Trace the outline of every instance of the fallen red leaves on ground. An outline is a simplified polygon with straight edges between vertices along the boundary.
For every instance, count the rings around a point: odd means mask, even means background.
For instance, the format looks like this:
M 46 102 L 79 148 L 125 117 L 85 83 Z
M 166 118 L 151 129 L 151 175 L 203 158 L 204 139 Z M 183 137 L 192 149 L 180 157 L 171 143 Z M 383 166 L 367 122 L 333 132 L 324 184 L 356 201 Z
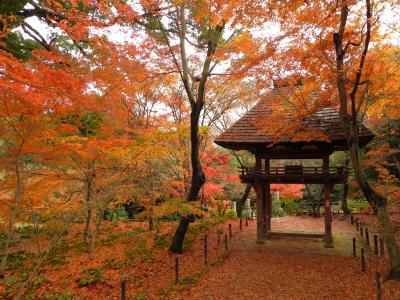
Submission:
M 300 299 L 375 299 L 375 271 L 384 274 L 387 267 L 387 259 L 374 256 L 367 250 L 367 273 L 360 271 L 360 259 L 351 257 L 351 246 L 343 252 L 346 256 L 326 254 L 323 249 L 323 242 L 304 239 L 267 241 L 265 245 L 258 245 L 254 242 L 256 221 L 249 221 L 248 227 L 243 220 L 243 231 L 239 230 L 239 220 L 231 221 L 234 236 L 228 240 L 229 252 L 224 252 L 224 235 L 228 233 L 228 223 L 213 226 L 208 233 L 208 265 L 204 266 L 204 234 L 199 235 L 190 248 L 183 255 L 171 255 L 166 248 L 160 249 L 153 247 L 154 232 L 147 231 L 147 223 L 121 223 L 115 228 L 108 223 L 100 238 L 105 238 L 111 234 L 134 231 L 140 228 L 140 234 L 146 242 L 146 246 L 150 252 L 151 260 L 138 260 L 134 265 L 125 265 L 117 269 L 105 267 L 104 262 L 111 259 L 125 261 L 127 251 L 136 247 L 134 240 L 128 243 L 118 239 L 95 247 L 93 262 L 88 260 L 88 253 L 78 250 L 71 250 L 64 265 L 60 267 L 46 266 L 41 273 L 50 281 L 40 288 L 44 291 L 60 292 L 82 299 L 120 299 L 120 280 L 126 278 L 127 299 Z M 324 225 L 323 218 L 301 217 L 285 217 L 272 219 L 272 229 L 276 231 L 300 231 L 323 232 Z M 104 271 L 105 282 L 85 287 L 78 287 L 76 281 L 83 268 L 100 268 Z M 335 219 L 333 223 L 334 235 L 344 235 L 351 245 L 349 236 L 357 236 L 357 232 L 348 220 Z M 388 282 L 383 285 L 384 299 L 400 299 L 400 284 Z M 174 284 L 174 265 L 175 257 L 179 257 L 180 269 L 180 284 Z M 160 235 L 171 233 L 174 229 L 175 223 L 163 223 L 160 227 Z M 219 245 L 217 239 L 217 231 L 222 232 Z

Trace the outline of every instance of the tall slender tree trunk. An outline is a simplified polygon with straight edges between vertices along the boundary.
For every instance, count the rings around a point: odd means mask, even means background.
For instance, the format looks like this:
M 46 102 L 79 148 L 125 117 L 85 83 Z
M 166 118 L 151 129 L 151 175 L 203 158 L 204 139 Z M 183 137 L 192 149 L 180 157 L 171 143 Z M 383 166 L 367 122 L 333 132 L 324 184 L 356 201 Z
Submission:
M 389 215 L 385 207 L 379 207 L 378 205 L 377 212 L 377 217 L 379 226 L 380 234 L 383 236 L 386 243 L 386 247 L 390 261 L 391 268 L 389 272 L 386 277 L 386 279 L 395 279 L 400 280 L 400 256 L 399 247 L 395 237 L 394 230 L 392 225 L 390 221 Z
M 195 221 L 195 216 L 190 215 L 188 216 L 182 216 L 179 223 L 178 227 L 172 240 L 172 242 L 169 248 L 169 251 L 179 254 L 183 252 L 183 248 L 184 236 L 185 236 L 188 229 L 190 223 Z
M 7 238 L 5 242 L 4 251 L 1 262 L 0 267 L 0 278 L 4 277 L 4 273 L 6 268 L 9 254 L 9 249 L 14 239 L 15 228 L 14 228 L 18 211 L 22 196 L 22 187 L 21 176 L 19 166 L 19 160 L 17 157 L 15 164 L 16 183 L 14 200 L 10 207 L 10 212 L 8 224 L 7 229 Z
M 379 233 L 383 236 L 386 246 L 390 263 L 390 269 L 385 279 L 387 280 L 394 279 L 400 280 L 400 248 L 396 240 L 395 232 L 390 220 L 389 215 L 386 209 L 387 199 L 379 194 L 370 186 L 363 173 L 359 163 L 358 148 L 356 145 L 352 144 L 351 151 L 351 156 L 354 170 L 357 181 L 367 200 L 376 214 L 379 227 Z
M 94 247 L 95 241 L 100 230 L 101 223 L 102 219 L 102 215 L 104 211 L 103 209 L 98 209 L 98 217 L 97 219 L 95 228 L 92 233 L 91 238 L 89 250 L 89 260 L 93 260 Z
M 349 210 L 347 201 L 348 195 L 349 185 L 347 179 L 343 186 L 343 193 L 341 201 L 341 207 L 345 216 L 350 214 L 350 210 Z M 348 169 L 350 161 L 349 158 L 346 158 L 345 162 L 345 166 L 344 166 L 346 170 Z
M 191 157 L 192 177 L 190 189 L 187 201 L 196 201 L 199 193 L 205 181 L 205 175 L 201 165 L 200 156 L 200 139 L 198 131 L 201 110 L 203 106 L 201 106 L 196 104 L 192 104 L 191 119 L 191 133 L 190 137 L 191 141 Z M 183 253 L 183 244 L 186 233 L 190 223 L 195 221 L 195 216 L 188 216 L 182 216 L 179 223 L 178 227 L 175 233 L 171 244 L 169 250 L 174 253 Z
M 203 105 L 198 103 L 192 104 L 191 119 L 190 137 L 191 143 L 191 160 L 192 176 L 190 189 L 188 197 L 188 201 L 196 201 L 198 197 L 200 190 L 205 182 L 205 175 L 201 165 L 200 156 L 200 146 L 199 127 L 199 123 L 200 115 Z
M 91 189 L 92 189 L 90 180 L 87 180 L 86 202 L 87 208 L 85 223 L 85 225 L 83 235 L 83 240 L 86 244 L 88 241 L 88 239 L 90 227 L 92 216 L 92 206 L 91 199 L 92 201 Z
M 350 93 L 348 90 L 348 82 L 346 73 L 345 58 L 348 44 L 345 45 L 344 39 L 349 11 L 348 2 L 344 0 L 340 2 L 340 23 L 338 31 L 333 34 L 333 42 L 335 46 L 336 58 L 336 80 L 338 95 L 340 103 L 340 119 L 343 131 L 346 138 L 353 167 L 356 179 L 367 200 L 377 215 L 380 233 L 384 238 L 389 256 L 390 264 L 390 269 L 385 280 L 394 279 L 400 280 L 400 249 L 395 238 L 395 234 L 386 209 L 387 199 L 375 191 L 368 182 L 362 170 L 360 163 L 358 138 L 359 128 L 356 104 L 356 99 L 361 83 L 362 74 L 371 38 L 372 18 L 372 8 L 370 0 L 365 0 L 365 8 L 366 12 L 365 19 L 365 36 L 362 42 L 362 50 L 354 80 L 351 81 L 352 87 Z M 350 102 L 351 116 L 349 116 L 348 107 Z
M 238 201 L 237 206 L 237 211 L 238 217 L 242 217 L 243 208 L 245 203 L 248 198 L 251 191 L 252 185 L 251 183 L 247 183 L 245 189 L 245 190 L 240 200 Z
M 178 69 L 187 95 L 191 106 L 190 121 L 191 161 L 192 176 L 190 189 L 187 201 L 197 201 L 199 192 L 206 180 L 200 159 L 200 145 L 199 126 L 200 116 L 205 103 L 206 85 L 209 75 L 212 61 L 219 41 L 221 37 L 224 25 L 218 25 L 209 29 L 210 37 L 207 44 L 207 52 L 200 77 L 196 79 L 192 78 L 192 85 L 190 82 L 190 73 L 185 44 L 186 42 L 186 22 L 185 9 L 186 4 L 182 2 L 180 11 L 178 15 L 180 23 L 179 32 L 181 59 L 181 67 L 175 59 L 175 63 Z M 181 216 L 180 222 L 176 231 L 169 249 L 172 253 L 182 253 L 183 249 L 183 242 L 190 222 L 194 221 L 195 215 Z M 197 95 L 195 92 L 196 90 L 195 85 L 198 80 Z

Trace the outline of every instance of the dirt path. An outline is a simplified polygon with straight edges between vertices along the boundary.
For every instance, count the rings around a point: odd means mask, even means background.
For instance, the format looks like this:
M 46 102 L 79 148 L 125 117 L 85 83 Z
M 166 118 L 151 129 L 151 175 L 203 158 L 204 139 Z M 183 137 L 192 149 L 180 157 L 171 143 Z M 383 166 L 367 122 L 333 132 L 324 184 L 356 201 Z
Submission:
M 347 222 L 334 221 L 333 227 L 335 242 L 335 249 L 325 249 L 322 241 L 307 239 L 285 238 L 275 238 L 262 245 L 255 244 L 255 222 L 250 222 L 249 226 L 244 228 L 242 232 L 237 232 L 231 240 L 227 259 L 218 266 L 209 267 L 198 282 L 179 294 L 172 297 L 179 299 L 375 299 L 375 285 L 374 276 L 376 271 L 384 272 L 385 268 L 383 259 L 371 256 L 367 257 L 367 273 L 361 272 L 359 258 L 351 258 L 351 237 L 356 235 L 355 231 Z M 319 232 L 323 231 L 323 219 L 318 219 L 295 217 L 286 217 L 273 220 L 272 226 L 273 230 L 290 231 L 306 231 Z M 393 283 L 386 283 L 384 287 L 384 299 L 400 299 L 400 286 Z

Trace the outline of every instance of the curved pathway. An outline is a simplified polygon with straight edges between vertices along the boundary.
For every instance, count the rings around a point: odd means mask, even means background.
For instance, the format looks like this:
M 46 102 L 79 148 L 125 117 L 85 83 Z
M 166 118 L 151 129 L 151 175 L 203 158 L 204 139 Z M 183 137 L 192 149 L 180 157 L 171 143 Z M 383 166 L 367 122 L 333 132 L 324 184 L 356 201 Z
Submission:
M 311 239 L 287 238 L 275 238 L 262 245 L 255 244 L 255 221 L 249 223 L 248 227 L 243 226 L 243 231 L 239 232 L 237 223 L 233 224 L 235 229 L 226 260 L 217 266 L 209 267 L 197 283 L 173 297 L 179 299 L 346 299 L 375 299 L 375 286 L 374 275 L 376 271 L 384 272 L 384 263 L 382 259 L 370 256 L 367 260 L 367 273 L 361 272 L 359 258 L 351 258 L 351 238 L 356 235 L 355 229 L 346 222 L 342 221 L 334 221 L 333 225 L 335 249 L 326 249 L 322 241 Z M 303 217 L 285 217 L 273 220 L 272 226 L 273 230 L 292 231 L 310 231 L 319 232 L 323 231 L 323 220 Z M 400 299 L 400 291 L 399 286 L 389 285 L 384 286 L 384 299 Z

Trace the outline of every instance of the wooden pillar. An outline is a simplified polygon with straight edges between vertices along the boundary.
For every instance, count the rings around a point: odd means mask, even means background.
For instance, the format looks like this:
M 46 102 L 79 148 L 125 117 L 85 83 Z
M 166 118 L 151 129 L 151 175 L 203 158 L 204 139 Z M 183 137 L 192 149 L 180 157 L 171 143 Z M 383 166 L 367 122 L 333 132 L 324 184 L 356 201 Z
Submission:
M 257 237 L 256 242 L 260 244 L 264 243 L 265 242 L 264 237 L 264 228 L 263 223 L 264 225 L 263 208 L 263 202 L 265 202 L 264 198 L 265 192 L 264 194 L 265 189 L 263 188 L 263 184 L 259 182 L 257 182 L 253 184 L 256 193 L 256 197 L 257 225 Z
M 260 157 L 261 156 L 255 155 L 255 165 L 257 172 L 261 172 L 262 166 L 262 161 Z
M 269 175 L 270 167 L 270 162 L 269 158 L 265 158 L 267 159 L 264 159 L 265 173 L 263 173 L 267 176 Z
M 270 183 L 266 183 L 265 186 L 265 209 L 264 213 L 265 225 L 265 229 L 264 234 L 265 232 L 265 237 L 268 237 L 268 233 L 271 229 L 271 225 L 272 209 L 272 200 L 271 196 Z
M 326 182 L 323 187 L 324 201 L 324 207 L 325 215 L 324 213 L 325 229 L 325 247 L 329 248 L 333 247 L 332 230 L 332 216 L 330 198 L 330 194 L 333 187 L 334 186 L 327 181 Z M 325 156 L 323 159 L 323 167 L 324 175 L 329 173 L 329 156 Z
M 329 156 L 324 156 L 323 159 L 323 167 L 322 165 L 324 173 L 329 173 Z
M 325 216 L 324 214 L 325 220 L 325 247 L 329 248 L 333 247 L 332 230 L 332 216 L 330 200 L 330 194 L 332 189 L 332 185 L 330 184 L 324 184 L 324 206 Z
M 265 207 L 264 214 L 264 218 L 265 222 L 264 226 L 264 233 L 266 238 L 268 237 L 268 233 L 271 229 L 272 206 L 272 202 L 270 185 L 271 185 L 268 181 L 265 185 L 265 202 L 264 209 Z M 266 159 L 265 160 L 265 169 L 269 171 L 268 172 L 269 174 L 270 164 L 270 159 L 268 158 Z

